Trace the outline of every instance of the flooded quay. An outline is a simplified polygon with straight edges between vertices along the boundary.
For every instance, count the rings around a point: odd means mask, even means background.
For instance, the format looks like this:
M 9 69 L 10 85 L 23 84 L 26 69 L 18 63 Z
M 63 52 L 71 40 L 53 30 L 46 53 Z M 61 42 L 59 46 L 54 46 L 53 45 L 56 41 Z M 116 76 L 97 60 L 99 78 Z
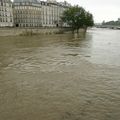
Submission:
M 0 37 L 0 120 L 119 120 L 120 118 L 120 30 L 98 29 L 89 29 L 86 34 L 80 34 L 79 36 L 71 34 L 46 35 L 34 36 L 18 36 Z

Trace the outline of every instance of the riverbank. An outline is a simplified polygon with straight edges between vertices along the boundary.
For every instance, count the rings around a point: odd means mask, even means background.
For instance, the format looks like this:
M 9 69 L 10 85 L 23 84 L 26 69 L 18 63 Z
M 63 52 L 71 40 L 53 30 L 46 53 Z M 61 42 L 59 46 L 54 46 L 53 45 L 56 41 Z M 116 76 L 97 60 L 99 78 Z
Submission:
M 35 35 L 46 34 L 61 34 L 71 32 L 71 29 L 69 28 L 0 28 L 0 36 L 20 36 L 18 35 L 25 36 Z M 80 32 L 83 32 L 85 30 L 81 29 Z

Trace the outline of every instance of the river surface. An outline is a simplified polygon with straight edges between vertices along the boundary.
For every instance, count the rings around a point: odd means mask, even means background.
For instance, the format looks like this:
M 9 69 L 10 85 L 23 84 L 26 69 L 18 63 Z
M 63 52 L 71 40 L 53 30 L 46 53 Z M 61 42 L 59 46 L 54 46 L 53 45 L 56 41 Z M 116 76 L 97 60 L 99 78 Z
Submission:
M 120 120 L 120 30 L 98 29 L 93 29 L 88 30 L 86 34 L 75 35 L 71 34 L 53 35 L 30 36 L 4 37 L 0 37 L 0 120 Z

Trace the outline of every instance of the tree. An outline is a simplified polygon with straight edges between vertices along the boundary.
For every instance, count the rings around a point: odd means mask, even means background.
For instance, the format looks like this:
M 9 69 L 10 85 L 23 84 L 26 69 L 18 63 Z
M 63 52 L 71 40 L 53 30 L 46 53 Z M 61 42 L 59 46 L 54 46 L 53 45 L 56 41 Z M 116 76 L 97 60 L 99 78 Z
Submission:
M 79 7 L 78 5 L 76 6 L 71 7 L 64 11 L 63 16 L 61 18 L 62 21 L 66 23 L 71 27 L 73 31 L 76 30 L 78 31 L 76 32 L 78 32 L 80 28 L 86 28 L 86 30 L 88 26 L 93 26 L 94 23 L 92 14 L 88 12 L 87 13 L 83 7 Z
M 87 12 L 85 14 L 85 18 L 83 26 L 84 26 L 85 30 L 87 30 L 87 27 L 92 27 L 94 24 L 93 15 L 91 13 Z

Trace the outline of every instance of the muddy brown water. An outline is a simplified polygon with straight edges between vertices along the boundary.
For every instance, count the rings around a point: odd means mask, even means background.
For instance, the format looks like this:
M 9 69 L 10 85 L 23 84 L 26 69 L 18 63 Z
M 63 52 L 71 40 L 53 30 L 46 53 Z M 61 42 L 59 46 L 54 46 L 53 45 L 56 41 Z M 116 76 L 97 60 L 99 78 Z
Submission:
M 70 34 L 34 36 L 0 37 L 0 120 L 120 120 L 120 31 L 115 30 L 103 29 L 91 29 L 85 34 L 80 34 L 79 36 Z

